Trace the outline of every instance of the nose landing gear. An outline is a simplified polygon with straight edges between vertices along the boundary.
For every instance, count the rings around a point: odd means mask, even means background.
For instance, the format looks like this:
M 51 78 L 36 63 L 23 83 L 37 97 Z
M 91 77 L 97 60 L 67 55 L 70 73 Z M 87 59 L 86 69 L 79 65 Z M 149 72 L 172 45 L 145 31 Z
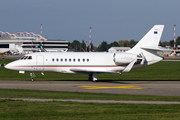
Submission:
M 34 72 L 30 72 L 31 80 L 32 83 L 34 81 L 33 77 L 35 77 L 35 76 Z

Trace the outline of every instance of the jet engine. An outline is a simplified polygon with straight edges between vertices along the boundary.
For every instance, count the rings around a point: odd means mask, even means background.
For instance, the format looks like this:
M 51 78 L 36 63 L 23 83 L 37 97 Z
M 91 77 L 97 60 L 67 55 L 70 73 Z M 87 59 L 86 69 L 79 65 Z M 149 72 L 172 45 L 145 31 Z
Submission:
M 114 58 L 113 59 L 116 65 L 117 64 L 118 65 L 127 64 L 131 63 L 133 60 L 137 60 L 137 55 L 128 53 L 114 53 Z

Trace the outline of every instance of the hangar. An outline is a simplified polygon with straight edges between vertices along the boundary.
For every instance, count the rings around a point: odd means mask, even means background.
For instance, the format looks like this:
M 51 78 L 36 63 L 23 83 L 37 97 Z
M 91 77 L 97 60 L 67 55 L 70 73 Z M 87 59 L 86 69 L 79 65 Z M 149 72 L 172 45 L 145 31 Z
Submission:
M 0 53 L 8 52 L 9 51 L 13 53 L 30 53 L 34 52 L 39 51 L 39 44 L 42 43 L 44 48 L 48 50 L 67 50 L 68 48 L 68 41 L 64 40 L 49 40 L 46 38 L 40 35 L 30 32 L 20 32 L 13 34 L 12 34 L 8 32 L 4 32 L 0 31 Z

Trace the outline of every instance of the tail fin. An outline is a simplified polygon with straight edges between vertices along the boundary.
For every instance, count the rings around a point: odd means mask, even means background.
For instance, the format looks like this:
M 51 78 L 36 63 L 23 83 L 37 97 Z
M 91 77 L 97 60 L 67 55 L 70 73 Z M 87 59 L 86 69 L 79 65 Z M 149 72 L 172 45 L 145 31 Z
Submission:
M 158 45 L 160 41 L 161 36 L 164 28 L 164 25 L 157 25 L 153 26 L 149 32 L 130 50 L 126 52 L 128 53 L 132 53 L 142 56 L 142 55 L 144 56 L 146 61 L 144 61 L 148 64 L 152 64 L 161 60 L 163 59 L 157 54 L 158 49 L 159 50 L 161 50 L 161 49 Z
M 47 50 L 45 50 L 43 46 L 41 45 L 43 44 L 39 44 L 40 48 L 40 51 L 43 52 L 47 52 Z
M 141 40 L 130 50 L 128 52 L 132 53 L 136 53 L 141 49 L 139 48 L 144 47 L 148 46 L 146 47 L 150 46 L 153 47 L 157 47 L 158 45 L 163 31 L 164 25 L 155 25 Z

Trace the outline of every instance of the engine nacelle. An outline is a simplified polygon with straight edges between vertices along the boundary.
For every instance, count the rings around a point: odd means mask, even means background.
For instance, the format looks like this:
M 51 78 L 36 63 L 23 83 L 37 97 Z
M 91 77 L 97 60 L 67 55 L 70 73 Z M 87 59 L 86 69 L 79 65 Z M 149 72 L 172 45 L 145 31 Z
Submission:
M 128 64 L 131 63 L 135 58 L 137 61 L 137 55 L 128 53 L 114 53 L 114 60 L 115 64 L 119 65 L 124 64 Z

